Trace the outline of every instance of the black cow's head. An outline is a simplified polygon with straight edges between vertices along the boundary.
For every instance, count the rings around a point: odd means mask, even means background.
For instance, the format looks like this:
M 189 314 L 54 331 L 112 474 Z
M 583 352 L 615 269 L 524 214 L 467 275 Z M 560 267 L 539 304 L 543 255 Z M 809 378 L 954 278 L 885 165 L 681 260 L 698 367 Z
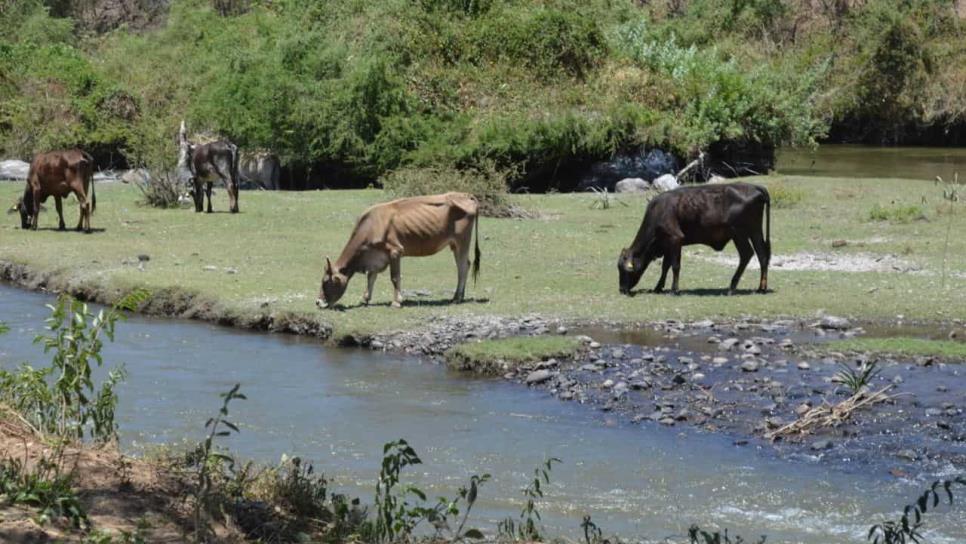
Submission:
M 33 220 L 33 212 L 31 203 L 26 203 L 24 198 L 20 197 L 15 204 L 7 211 L 10 214 L 19 212 L 21 220 L 21 228 L 25 230 L 31 228 Z
M 326 263 L 316 305 L 321 309 L 334 306 L 337 301 L 342 297 L 347 287 L 349 277 L 340 271 L 334 269 L 328 257 L 325 257 Z
M 618 260 L 619 282 L 619 289 L 621 294 L 632 295 L 632 290 L 640 280 L 647 266 L 645 259 L 640 255 L 635 256 L 629 249 L 623 248 Z

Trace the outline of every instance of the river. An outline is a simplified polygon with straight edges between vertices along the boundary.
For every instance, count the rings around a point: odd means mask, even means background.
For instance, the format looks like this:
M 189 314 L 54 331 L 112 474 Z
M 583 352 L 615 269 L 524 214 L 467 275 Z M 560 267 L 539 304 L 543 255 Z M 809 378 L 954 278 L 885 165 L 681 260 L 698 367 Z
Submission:
M 938 176 L 949 182 L 958 171 L 962 182 L 966 182 L 966 148 L 912 147 L 886 147 L 839 144 L 820 145 L 816 149 L 806 148 L 783 148 L 777 151 L 775 170 L 780 174 L 791 175 L 867 178 L 897 178 L 933 180 Z
M 504 381 L 472 379 L 417 360 L 363 351 L 325 348 L 313 339 L 252 333 L 195 322 L 134 317 L 118 325 L 117 340 L 104 348 L 107 365 L 124 363 L 130 376 L 118 389 L 121 447 L 135 454 L 156 443 L 183 443 L 201 439 L 204 420 L 219 407 L 218 394 L 237 382 L 248 399 L 231 405 L 231 418 L 241 426 L 241 433 L 223 442 L 239 457 L 274 463 L 285 453 L 310 460 L 331 479 L 330 489 L 371 501 L 383 442 L 404 437 L 416 448 L 425 463 L 410 472 L 431 496 L 450 495 L 474 473 L 489 472 L 494 478 L 482 488 L 475 524 L 490 533 L 499 519 L 518 512 L 523 500 L 520 491 L 536 466 L 551 455 L 562 459 L 539 507 L 550 533 L 576 537 L 583 514 L 589 514 L 607 533 L 653 538 L 684 534 L 690 523 L 730 528 L 730 534 L 769 535 L 769 542 L 827 543 L 862 542 L 870 524 L 893 515 L 926 484 L 896 479 L 888 475 L 830 469 L 808 459 L 782 460 L 763 450 L 735 447 L 728 437 L 646 424 L 642 426 L 607 420 L 607 416 Z M 0 341 L 0 367 L 12 368 L 21 361 L 43 364 L 42 349 L 31 341 L 42 329 L 51 297 L 0 285 L 0 319 L 12 328 Z M 949 544 L 966 540 L 966 515 L 962 509 L 928 515 L 930 543 Z

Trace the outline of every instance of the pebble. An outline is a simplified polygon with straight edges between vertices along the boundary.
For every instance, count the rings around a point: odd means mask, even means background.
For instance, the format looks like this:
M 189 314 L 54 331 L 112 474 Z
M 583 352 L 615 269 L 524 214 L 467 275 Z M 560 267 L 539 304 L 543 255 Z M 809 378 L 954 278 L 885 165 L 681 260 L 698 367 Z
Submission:
M 525 381 L 527 385 L 533 385 L 542 383 L 550 379 L 553 375 L 552 371 L 546 370 L 537 370 L 532 372 L 526 377 Z
M 811 444 L 810 448 L 814 451 L 822 451 L 830 449 L 832 446 L 832 442 L 829 440 L 817 440 Z
M 217 271 L 217 267 L 212 265 L 207 265 L 202 268 L 205 271 Z
M 896 457 L 912 462 L 917 461 L 920 457 L 916 452 L 910 449 L 903 449 L 896 453 Z
M 601 387 L 605 389 L 609 389 L 613 387 L 615 382 L 611 379 L 607 379 L 602 383 Z
M 673 426 L 675 423 L 675 419 L 671 417 L 663 417 L 658 421 L 662 424 L 669 426 Z
M 712 363 L 716 365 L 721 365 L 725 364 L 730 360 L 726 357 L 722 357 L 718 356 L 720 357 L 715 357 L 712 359 Z
M 702 373 L 698 372 L 692 375 L 692 380 L 697 381 L 703 380 L 706 376 Z
M 809 363 L 804 361 L 802 361 L 797 364 L 797 368 L 801 370 L 808 370 L 811 368 Z
M 759 364 L 755 361 L 745 361 L 740 366 L 741 370 L 745 372 L 757 372 L 759 368 Z
M 622 359 L 624 356 L 624 351 L 621 349 L 613 349 L 611 353 L 612 358 L 617 359 Z
M 597 365 L 593 364 L 585 364 L 580 367 L 580 370 L 584 371 L 588 371 L 595 372 L 600 370 L 600 369 Z
M 829 315 L 827 315 L 822 317 L 818 325 L 823 329 L 840 330 L 848 329 L 850 327 L 850 323 L 847 319 L 840 317 Z
M 588 346 L 592 349 L 596 349 L 601 347 L 601 345 L 600 343 L 595 341 L 591 341 Z
M 795 412 L 799 417 L 803 416 L 811 410 L 812 406 L 808 403 L 803 403 L 796 407 Z
M 722 350 L 727 351 L 739 343 L 738 339 L 733 337 L 722 341 L 719 344 L 719 348 Z
M 568 331 L 567 327 L 563 326 L 558 326 L 556 330 L 557 334 L 561 335 L 565 335 L 569 332 Z

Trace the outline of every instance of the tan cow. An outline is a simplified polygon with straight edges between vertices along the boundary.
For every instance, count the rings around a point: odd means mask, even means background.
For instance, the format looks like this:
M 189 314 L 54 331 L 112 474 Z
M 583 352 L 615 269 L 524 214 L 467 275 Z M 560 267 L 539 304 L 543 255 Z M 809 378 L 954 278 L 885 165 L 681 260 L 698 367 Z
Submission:
M 453 251 L 458 269 L 458 284 L 452 302 L 463 302 L 467 272 L 471 265 L 469 257 L 472 234 L 478 220 L 478 201 L 470 194 L 450 192 L 444 194 L 400 199 L 370 207 L 359 218 L 348 242 L 334 265 L 327 256 L 317 304 L 320 309 L 332 306 L 343 296 L 349 281 L 354 274 L 364 272 L 368 275 L 362 302 L 368 305 L 377 275 L 389 267 L 394 290 L 392 307 L 400 307 L 402 302 L 400 287 L 400 259 L 405 256 L 430 256 L 449 246 Z M 472 264 L 474 281 L 479 273 L 480 253 L 477 234 L 474 260 Z
M 88 154 L 80 150 L 64 150 L 37 154 L 31 163 L 23 195 L 13 209 L 20 212 L 22 228 L 36 230 L 38 226 L 38 218 L 42 203 L 50 196 L 54 197 L 59 219 L 59 229 L 64 231 L 65 227 L 61 200 L 73 193 L 77 198 L 80 210 L 80 216 L 76 229 L 91 232 L 90 217 L 96 206 L 96 199 L 93 183 L 93 158 Z

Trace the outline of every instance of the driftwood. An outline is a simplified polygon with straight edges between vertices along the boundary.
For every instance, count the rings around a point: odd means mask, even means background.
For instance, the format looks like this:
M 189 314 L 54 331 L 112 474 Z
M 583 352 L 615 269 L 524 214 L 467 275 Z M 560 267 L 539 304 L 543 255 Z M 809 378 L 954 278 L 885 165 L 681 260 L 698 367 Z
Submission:
M 783 436 L 808 433 L 815 429 L 836 426 L 850 419 L 853 413 L 860 408 L 886 401 L 895 396 L 885 394 L 894 386 L 890 385 L 876 392 L 861 391 L 838 404 L 832 405 L 826 402 L 811 409 L 794 422 L 764 434 L 766 439 L 773 440 Z
M 699 154 L 698 158 L 697 158 L 687 165 L 675 175 L 675 179 L 681 179 L 681 175 L 682 176 L 692 169 L 704 162 L 705 154 L 702 150 Z

